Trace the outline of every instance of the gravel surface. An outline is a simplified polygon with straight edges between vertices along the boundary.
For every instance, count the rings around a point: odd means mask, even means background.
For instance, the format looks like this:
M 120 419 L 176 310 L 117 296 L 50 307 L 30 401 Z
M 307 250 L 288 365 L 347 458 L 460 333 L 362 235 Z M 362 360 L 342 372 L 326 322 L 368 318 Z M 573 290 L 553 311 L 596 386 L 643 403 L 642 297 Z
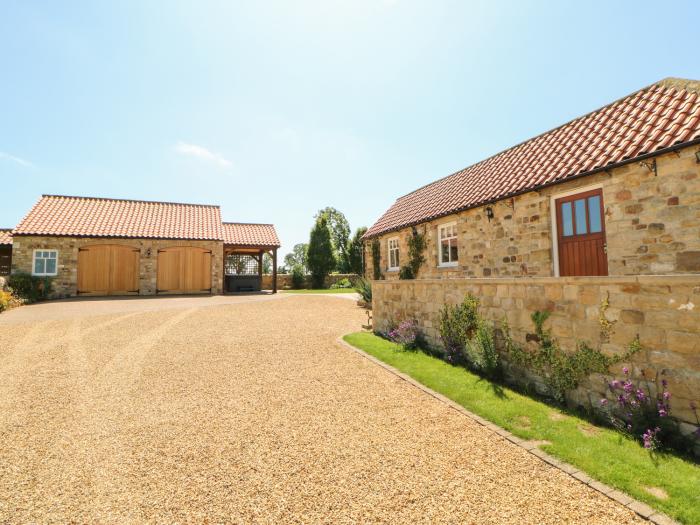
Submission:
M 336 523 L 369 522 L 414 523 L 635 523 L 641 521 L 628 510 L 550 466 L 336 342 L 338 335 L 357 330 L 366 317 L 351 301 L 321 296 L 278 296 L 273 299 L 200 306 L 90 315 L 90 300 L 83 303 L 86 312 L 73 318 L 0 323 L 0 522 L 139 522 Z

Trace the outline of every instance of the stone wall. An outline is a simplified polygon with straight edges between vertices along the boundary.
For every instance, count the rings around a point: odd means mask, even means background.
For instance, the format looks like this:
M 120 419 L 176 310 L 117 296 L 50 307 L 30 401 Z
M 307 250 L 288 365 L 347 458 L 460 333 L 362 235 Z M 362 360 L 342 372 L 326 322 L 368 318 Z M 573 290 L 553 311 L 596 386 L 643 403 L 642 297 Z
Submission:
M 427 237 L 426 262 L 420 270 L 419 278 L 554 276 L 551 205 L 552 196 L 581 188 L 602 187 L 605 210 L 605 227 L 607 236 L 609 275 L 700 273 L 700 167 L 695 158 L 695 147 L 656 157 L 658 175 L 636 162 L 605 173 L 586 177 L 501 201 L 493 205 L 494 218 L 489 221 L 483 206 L 416 226 Z M 459 234 L 459 266 L 451 268 L 438 268 L 437 225 L 456 220 Z M 387 271 L 387 239 L 399 236 L 401 265 L 407 263 L 407 241 L 412 229 L 407 228 L 381 236 L 381 267 L 386 279 L 398 279 L 398 271 Z M 373 275 L 370 242 L 365 247 L 366 275 Z
M 351 280 L 351 282 L 358 277 L 356 274 L 330 274 L 325 281 L 325 287 L 327 288 L 336 283 L 342 279 L 347 278 Z M 292 278 L 291 274 L 277 274 L 277 280 L 278 290 L 292 289 Z M 262 289 L 267 290 L 272 290 L 272 274 L 264 274 L 262 280 Z M 305 288 L 311 288 L 311 281 L 309 276 L 306 277 Z
M 459 303 L 469 292 L 480 298 L 482 315 L 496 323 L 507 317 L 514 339 L 524 345 L 532 344 L 527 335 L 535 331 L 529 315 L 534 311 L 548 310 L 552 314 L 546 325 L 565 349 L 573 349 L 578 340 L 597 346 L 600 342 L 600 303 L 609 298 L 607 318 L 616 322 L 613 335 L 601 348 L 608 355 L 622 354 L 627 346 L 638 334 L 643 350 L 631 358 L 631 369 L 636 378 L 645 377 L 650 378 L 661 372 L 668 379 L 673 398 L 672 409 L 675 416 L 685 423 L 684 430 L 694 430 L 695 416 L 689 406 L 691 401 L 700 406 L 700 276 L 615 277 L 466 279 L 387 280 L 373 282 L 373 313 L 375 329 L 385 329 L 389 324 L 410 318 L 417 319 L 430 342 L 439 346 L 439 311 L 445 303 Z M 594 375 L 571 395 L 574 403 L 595 405 L 605 392 L 606 382 L 602 376 Z
M 159 249 L 176 246 L 194 246 L 212 250 L 212 294 L 222 293 L 223 260 L 223 243 L 219 241 L 197 241 L 150 239 L 81 238 L 63 237 L 15 236 L 13 240 L 12 272 L 32 272 L 33 250 L 38 249 L 54 249 L 58 251 L 58 275 L 52 278 L 54 298 L 76 296 L 77 292 L 77 273 L 78 249 L 87 245 L 106 244 L 128 245 L 140 249 L 140 278 L 139 283 L 140 295 L 152 295 L 156 294 L 157 274 L 157 253 Z

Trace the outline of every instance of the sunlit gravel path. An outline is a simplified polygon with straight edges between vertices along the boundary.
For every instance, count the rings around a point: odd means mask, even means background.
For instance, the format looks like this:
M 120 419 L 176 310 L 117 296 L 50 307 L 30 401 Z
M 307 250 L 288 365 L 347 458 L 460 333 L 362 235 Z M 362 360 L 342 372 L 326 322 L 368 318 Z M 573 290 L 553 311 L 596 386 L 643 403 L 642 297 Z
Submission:
M 366 316 L 353 302 L 336 297 L 282 295 L 236 301 L 208 298 L 181 301 L 112 303 L 95 308 L 95 302 L 49 303 L 32 312 L 0 315 L 0 522 L 138 523 L 142 522 L 329 523 L 389 522 L 394 523 L 634 523 L 638 519 L 625 509 L 336 342 L 339 335 L 359 329 Z

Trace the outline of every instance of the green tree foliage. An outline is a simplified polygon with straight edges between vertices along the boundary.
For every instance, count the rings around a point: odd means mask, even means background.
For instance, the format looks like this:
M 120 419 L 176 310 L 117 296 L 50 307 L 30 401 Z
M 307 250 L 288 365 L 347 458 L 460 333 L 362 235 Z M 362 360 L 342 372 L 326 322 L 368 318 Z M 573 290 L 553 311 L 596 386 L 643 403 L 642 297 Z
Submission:
M 325 216 L 330 230 L 336 265 L 333 269 L 343 273 L 348 273 L 349 269 L 349 259 L 348 248 L 351 229 L 348 222 L 344 214 L 338 210 L 332 207 L 326 207 L 318 212 L 315 219 Z
M 335 269 L 337 264 L 334 252 L 332 239 L 328 221 L 326 215 L 320 214 L 317 219 L 315 225 L 311 231 L 307 257 L 308 257 L 307 263 L 312 279 L 313 288 L 322 288 L 328 274 Z
M 364 244 L 362 238 L 367 230 L 367 227 L 360 227 L 355 232 L 349 243 L 347 253 L 348 251 L 348 267 L 347 269 L 348 273 L 354 273 L 360 275 L 364 275 L 363 260 L 363 248 Z
M 284 265 L 287 271 L 291 272 L 295 265 L 301 266 L 304 272 L 308 270 L 307 259 L 308 243 L 298 243 L 292 248 L 292 252 L 284 256 Z
M 262 261 L 263 267 L 263 273 L 266 274 L 271 274 L 272 272 L 272 258 L 270 254 L 269 253 L 265 253 L 264 252 Z

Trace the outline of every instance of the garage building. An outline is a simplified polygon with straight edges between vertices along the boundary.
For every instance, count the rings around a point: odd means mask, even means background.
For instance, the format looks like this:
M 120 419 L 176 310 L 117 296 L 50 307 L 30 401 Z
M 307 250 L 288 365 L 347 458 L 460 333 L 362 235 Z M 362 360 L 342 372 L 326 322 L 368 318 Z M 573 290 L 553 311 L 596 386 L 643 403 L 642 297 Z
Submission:
M 280 244 L 273 225 L 264 224 L 222 223 L 220 206 L 116 199 L 44 195 L 12 232 L 12 272 L 24 272 L 52 278 L 54 296 L 189 294 L 218 294 L 227 291 L 251 291 L 260 289 L 260 280 L 252 279 L 244 289 L 224 289 L 225 255 L 245 255 L 248 270 L 261 278 L 263 254 L 268 252 L 274 260 Z

